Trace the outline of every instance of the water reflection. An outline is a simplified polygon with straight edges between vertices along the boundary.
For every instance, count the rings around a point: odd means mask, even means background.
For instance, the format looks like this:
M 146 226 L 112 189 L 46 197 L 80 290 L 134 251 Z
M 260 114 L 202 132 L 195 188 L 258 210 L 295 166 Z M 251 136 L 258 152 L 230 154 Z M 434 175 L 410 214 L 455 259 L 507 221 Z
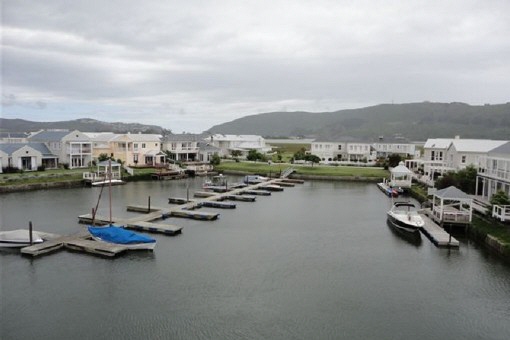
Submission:
M 420 247 L 422 244 L 421 232 L 414 232 L 412 233 L 404 231 L 396 227 L 388 220 L 387 219 L 386 223 L 388 227 L 391 231 L 393 235 L 394 235 L 400 239 L 405 241 L 410 244 L 416 247 Z

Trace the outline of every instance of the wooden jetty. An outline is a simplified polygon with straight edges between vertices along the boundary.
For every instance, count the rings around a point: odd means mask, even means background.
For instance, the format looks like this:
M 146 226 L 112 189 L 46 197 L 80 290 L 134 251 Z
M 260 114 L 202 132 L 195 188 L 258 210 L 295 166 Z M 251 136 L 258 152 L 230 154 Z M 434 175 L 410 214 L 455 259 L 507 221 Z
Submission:
M 208 207 L 224 209 L 232 209 L 236 208 L 236 204 L 235 203 L 216 201 L 204 201 L 199 204 L 200 207 Z
M 224 195 L 224 199 L 236 201 L 250 202 L 254 202 L 256 200 L 256 196 L 237 194 L 233 194 L 231 195 Z
M 114 257 L 129 249 L 121 245 L 114 244 L 110 243 L 84 239 L 74 239 L 68 241 L 63 244 L 65 248 L 72 250 L 84 252 L 103 256 Z
M 438 247 L 459 247 L 459 241 L 454 238 L 442 228 L 438 225 L 430 218 L 423 212 L 419 212 L 420 215 L 425 223 L 421 230 L 423 234 L 424 234 Z
M 277 192 L 280 191 L 284 191 L 284 188 L 278 185 L 274 184 L 266 184 L 259 186 L 259 190 L 260 189 L 268 191 L 273 191 Z
M 244 194 L 260 196 L 270 196 L 271 194 L 271 192 L 270 191 L 262 190 L 245 190 L 241 192 Z
M 216 196 L 219 194 L 212 192 L 199 191 L 194 193 L 194 197 L 199 198 L 204 198 Z
M 219 217 L 220 213 L 205 212 L 201 212 L 190 210 L 173 210 L 171 211 L 170 212 L 170 216 L 189 218 L 197 220 L 215 220 Z
M 173 236 L 182 233 L 182 227 L 171 225 L 158 224 L 154 223 L 139 221 L 141 222 L 127 223 L 125 226 L 126 229 L 131 229 L 140 231 L 144 231 L 152 233 L 160 233 Z
M 168 203 L 171 204 L 175 204 L 180 205 L 188 203 L 193 200 L 189 200 L 185 198 L 175 197 L 171 197 L 169 198 L 168 199 Z
M 91 240 L 91 236 L 88 230 L 84 229 L 76 234 L 65 236 L 61 236 L 36 245 L 25 247 L 21 249 L 21 254 L 36 257 L 36 256 L 45 255 L 64 248 L 80 251 L 103 256 L 113 257 L 123 252 L 128 249 L 126 247 L 105 242 L 102 242 Z

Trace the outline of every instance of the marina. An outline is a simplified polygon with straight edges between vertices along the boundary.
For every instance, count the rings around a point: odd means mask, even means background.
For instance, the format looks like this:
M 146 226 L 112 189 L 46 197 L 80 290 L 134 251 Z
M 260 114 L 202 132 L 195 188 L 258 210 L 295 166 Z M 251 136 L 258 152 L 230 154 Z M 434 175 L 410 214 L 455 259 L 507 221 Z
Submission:
M 209 338 L 273 338 L 279 333 L 283 339 L 308 338 L 332 338 L 344 332 L 357 339 L 386 338 L 411 338 L 418 333 L 427 332 L 432 338 L 504 339 L 510 332 L 506 319 L 510 269 L 497 258 L 460 235 L 454 235 L 460 244 L 455 248 L 438 248 L 422 234 L 423 242 L 414 243 L 389 231 L 384 218 L 390 204 L 373 184 L 308 181 L 302 185 L 271 196 L 257 196 L 256 203 L 237 204 L 236 210 L 221 210 L 220 219 L 205 222 L 189 219 L 156 219 L 148 223 L 182 226 L 182 236 L 172 237 L 157 233 L 150 233 L 159 242 L 154 252 L 123 251 L 112 257 L 103 254 L 85 255 L 85 250 L 66 248 L 49 256 L 22 257 L 12 252 L 1 252 L 3 307 L 7 312 L 2 317 L 3 339 L 74 338 L 202 338 L 205 332 Z M 99 189 L 49 190 L 0 196 L 3 225 L 17 225 L 25 219 L 34 220 L 37 231 L 71 235 L 85 228 L 76 219 L 96 199 Z M 124 221 L 156 213 L 155 209 L 178 208 L 167 204 L 169 197 L 186 197 L 187 183 L 178 181 L 147 181 L 118 186 L 112 190 L 113 215 Z M 189 182 L 190 193 L 201 190 L 202 177 Z M 87 242 L 69 241 L 70 246 L 85 247 Z M 115 330 L 101 324 L 105 319 L 115 326 Z M 126 210 L 131 204 L 142 212 Z M 214 212 L 215 208 L 204 207 L 198 210 Z M 153 318 L 156 307 L 161 318 Z M 109 216 L 104 208 L 98 215 Z M 103 252 L 91 246 L 88 251 Z M 152 204 L 148 213 L 148 195 Z M 380 313 L 390 307 L 392 313 Z

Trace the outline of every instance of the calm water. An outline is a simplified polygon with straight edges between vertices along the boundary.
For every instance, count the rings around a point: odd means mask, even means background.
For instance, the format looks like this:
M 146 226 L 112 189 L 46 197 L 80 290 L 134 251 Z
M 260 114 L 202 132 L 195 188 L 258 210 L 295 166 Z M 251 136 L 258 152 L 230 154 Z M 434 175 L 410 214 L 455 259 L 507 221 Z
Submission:
M 510 267 L 464 239 L 459 250 L 437 249 L 423 235 L 420 242 L 403 239 L 387 226 L 385 214 L 391 202 L 372 184 L 309 182 L 267 197 L 258 197 L 255 203 L 238 202 L 236 210 L 222 210 L 220 219 L 211 223 L 174 218 L 162 222 L 183 226 L 183 234 L 176 237 L 155 236 L 158 243 L 154 253 L 131 253 L 113 260 L 64 251 L 32 260 L 5 251 L 0 253 L 1 275 L 0 339 L 370 339 L 510 339 Z M 78 231 L 77 215 L 89 212 L 97 199 L 99 188 L 89 188 L 16 193 L 0 196 L 2 226 L 25 227 L 31 219 L 38 230 L 65 234 Z M 150 194 L 153 206 L 165 206 L 169 196 L 186 197 L 186 181 L 132 183 L 113 188 L 114 215 L 129 216 L 124 206 L 131 203 L 145 203 Z M 203 181 L 198 178 L 189 182 L 191 194 Z

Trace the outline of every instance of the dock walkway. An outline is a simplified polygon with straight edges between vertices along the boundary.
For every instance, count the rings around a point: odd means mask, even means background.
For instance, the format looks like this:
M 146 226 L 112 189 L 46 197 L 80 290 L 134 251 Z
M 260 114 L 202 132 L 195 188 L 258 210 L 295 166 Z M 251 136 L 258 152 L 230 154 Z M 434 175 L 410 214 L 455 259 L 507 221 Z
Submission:
M 422 229 L 422 233 L 426 235 L 437 247 L 459 247 L 460 242 L 453 237 L 442 228 L 434 222 L 431 218 L 427 216 L 425 212 L 421 211 L 420 214 L 425 223 Z

